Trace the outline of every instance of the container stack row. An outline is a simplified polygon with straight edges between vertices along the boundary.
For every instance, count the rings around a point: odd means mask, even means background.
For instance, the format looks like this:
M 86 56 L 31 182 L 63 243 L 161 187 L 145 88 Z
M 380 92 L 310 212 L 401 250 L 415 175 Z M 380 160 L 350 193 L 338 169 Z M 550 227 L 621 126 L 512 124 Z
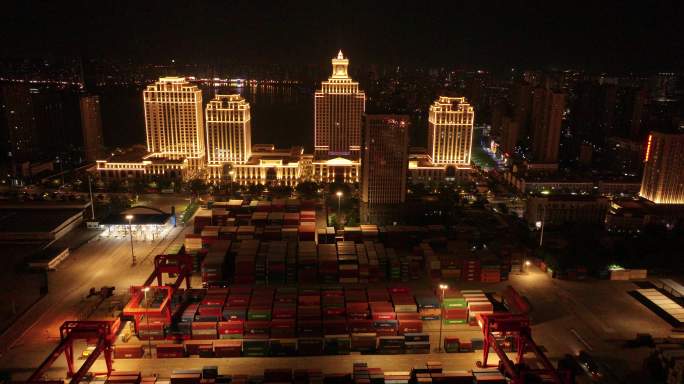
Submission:
M 407 371 L 385 371 L 380 368 L 369 367 L 365 361 L 355 361 L 350 372 L 325 373 L 319 368 L 309 368 L 301 369 L 279 368 L 265 369 L 262 374 L 255 375 L 231 374 L 222 373 L 217 366 L 205 366 L 200 369 L 179 369 L 173 370 L 170 378 L 166 380 L 155 376 L 149 377 L 142 377 L 139 372 L 115 372 L 103 379 L 95 378 L 92 383 L 99 384 L 277 384 L 407 384 L 411 383 L 430 384 L 470 384 L 477 383 L 502 384 L 507 382 L 503 375 L 496 369 L 475 369 L 471 371 L 445 371 L 439 362 L 427 362 Z
M 422 269 L 418 265 L 423 261 L 414 256 L 410 259 L 398 257 L 392 249 L 387 249 L 381 244 L 368 241 L 361 244 L 343 241 L 332 244 L 317 244 L 312 241 L 264 241 L 249 239 L 238 241 L 215 239 L 198 250 L 190 251 L 197 265 L 196 269 L 201 270 L 204 285 L 211 285 L 218 282 L 232 282 L 236 284 L 296 284 L 335 283 L 350 284 L 379 282 L 385 279 L 391 281 L 407 281 L 418 278 Z

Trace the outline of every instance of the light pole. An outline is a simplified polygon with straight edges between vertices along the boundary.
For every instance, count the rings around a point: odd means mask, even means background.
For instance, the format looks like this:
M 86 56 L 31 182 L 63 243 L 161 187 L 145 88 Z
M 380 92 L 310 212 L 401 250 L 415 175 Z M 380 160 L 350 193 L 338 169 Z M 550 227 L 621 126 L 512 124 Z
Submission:
M 338 199 L 338 212 L 337 210 L 338 222 L 339 222 L 340 213 L 341 209 L 341 198 L 343 194 L 343 192 L 342 191 L 338 191 L 337 190 L 336 195 Z
M 152 353 L 151 338 L 149 332 L 150 332 L 149 313 L 146 313 L 145 317 L 146 317 L 147 328 L 148 334 L 148 341 L 149 357 L 152 358 Z M 149 309 L 149 305 L 148 296 L 147 294 L 150 289 L 150 287 L 145 287 L 141 290 L 144 292 L 144 296 L 146 309 Z
M 443 342 L 442 337 L 443 324 L 445 319 L 444 318 L 444 302 L 443 304 L 445 294 L 445 290 L 448 289 L 448 285 L 444 284 L 440 284 L 439 287 L 441 291 L 440 315 L 440 319 L 439 338 L 438 342 L 439 344 L 439 352 L 442 352 L 442 346 Z
M 531 264 L 532 263 L 528 260 L 527 259 L 524 263 L 524 270 L 526 273 L 528 269 Z
M 136 259 L 134 253 L 133 243 L 132 226 L 132 220 L 134 216 L 130 214 L 129 214 L 124 217 L 128 220 L 129 228 L 130 239 L 131 251 L 132 265 L 136 265 Z
M 94 208 L 94 204 L 92 191 L 91 182 L 91 178 L 89 174 L 88 176 L 88 182 L 89 192 L 91 207 L 91 220 L 95 220 Z
M 536 227 L 541 230 L 540 237 L 539 245 L 540 249 L 543 245 L 544 226 L 546 213 L 546 212 L 546 204 L 542 205 L 542 216 L 541 220 L 536 222 Z

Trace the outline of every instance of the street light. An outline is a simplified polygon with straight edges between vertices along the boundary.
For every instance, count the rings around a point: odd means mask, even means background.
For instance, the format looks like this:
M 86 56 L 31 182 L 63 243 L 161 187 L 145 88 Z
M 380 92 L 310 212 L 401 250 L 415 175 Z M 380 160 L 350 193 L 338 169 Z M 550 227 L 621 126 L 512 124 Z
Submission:
M 439 287 L 441 291 L 441 295 L 440 312 L 440 318 L 439 339 L 438 341 L 439 345 L 439 352 L 442 352 L 442 346 L 443 342 L 442 338 L 442 334 L 444 319 L 444 305 L 443 303 L 445 295 L 445 290 L 449 288 L 447 284 L 439 284 Z
M 229 176 L 229 196 L 233 197 L 232 196 L 232 188 L 233 180 L 234 170 L 231 170 L 228 172 Z
M 149 332 L 150 332 L 149 313 L 146 313 L 147 332 L 149 333 L 147 335 L 148 341 L 149 357 L 152 358 L 152 353 L 151 338 Z M 149 303 L 147 294 L 150 289 L 150 287 L 144 287 L 142 290 L 144 294 L 145 304 L 146 308 L 149 309 Z
M 539 245 L 540 249 L 543 245 L 544 226 L 546 213 L 546 205 L 542 205 L 542 216 L 541 221 L 537 221 L 535 224 L 537 229 L 541 230 L 540 234 L 540 238 Z
M 341 198 L 343 194 L 343 192 L 342 191 L 338 191 L 337 190 L 336 195 L 338 198 L 338 210 L 337 214 L 338 218 L 338 223 L 339 221 L 340 212 L 341 204 Z
M 133 243 L 132 228 L 132 220 L 134 216 L 130 214 L 129 214 L 124 217 L 128 220 L 129 225 L 130 243 L 131 247 L 131 251 L 132 265 L 136 265 L 136 259 L 134 253 Z

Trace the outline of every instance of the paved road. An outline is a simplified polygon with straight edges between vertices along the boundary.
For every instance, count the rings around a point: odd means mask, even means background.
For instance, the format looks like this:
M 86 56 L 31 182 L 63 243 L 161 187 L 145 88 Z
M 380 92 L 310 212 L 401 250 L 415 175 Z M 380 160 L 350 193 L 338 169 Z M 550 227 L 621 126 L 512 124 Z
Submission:
M 59 332 L 59 327 L 64 321 L 76 319 L 86 305 L 83 300 L 91 287 L 115 286 L 118 292 L 126 292 L 131 285 L 140 285 L 151 271 L 153 258 L 172 242 L 177 235 L 180 240 L 184 231 L 191 231 L 190 227 L 173 229 L 163 240 L 152 242 L 136 241 L 134 247 L 139 260 L 137 266 L 131 266 L 130 244 L 127 239 L 100 239 L 94 240 L 77 249 L 60 267 L 58 271 L 50 273 L 49 278 L 50 293 L 31 311 L 24 324 L 18 324 L 12 334 L 13 339 L 6 344 L 9 351 L 0 358 L 0 369 L 10 368 L 15 369 L 35 367 L 47 356 L 57 343 Z

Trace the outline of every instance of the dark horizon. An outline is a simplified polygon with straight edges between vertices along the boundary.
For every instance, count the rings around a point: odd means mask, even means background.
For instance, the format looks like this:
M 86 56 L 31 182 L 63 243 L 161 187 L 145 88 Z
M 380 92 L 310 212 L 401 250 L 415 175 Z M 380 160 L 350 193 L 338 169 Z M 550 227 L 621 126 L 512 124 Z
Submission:
M 0 58 L 44 58 L 77 57 L 164 63 L 174 58 L 178 64 L 244 64 L 325 65 L 340 47 L 355 65 L 384 64 L 481 68 L 499 71 L 512 67 L 526 69 L 570 68 L 600 72 L 619 72 L 678 71 L 682 69 L 683 50 L 682 5 L 675 1 L 657 1 L 644 7 L 613 1 L 562 7 L 555 3 L 504 2 L 497 4 L 467 3 L 421 6 L 401 2 L 366 4 L 362 2 L 334 2 L 329 6 L 312 2 L 282 3 L 267 9 L 258 2 L 210 2 L 194 3 L 153 1 L 142 4 L 131 2 L 71 2 L 69 6 L 49 1 L 28 1 L 8 3 L 0 28 L 4 45 Z

